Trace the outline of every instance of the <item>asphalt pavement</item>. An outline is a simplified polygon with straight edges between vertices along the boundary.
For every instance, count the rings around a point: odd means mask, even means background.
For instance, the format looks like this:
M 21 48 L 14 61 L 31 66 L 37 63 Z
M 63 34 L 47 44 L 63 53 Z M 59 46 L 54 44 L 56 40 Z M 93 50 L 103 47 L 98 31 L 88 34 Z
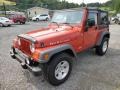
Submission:
M 40 27 L 44 27 L 48 25 L 48 23 L 46 22 L 29 22 L 24 25 L 14 25 L 10 27 L 0 27 L 0 90 L 120 90 L 120 25 L 110 25 L 111 38 L 110 39 L 109 48 L 105 56 L 100 57 L 100 56 L 95 55 L 95 54 L 94 50 L 91 49 L 87 51 L 83 52 L 78 55 L 79 59 L 80 60 L 74 61 L 73 65 L 73 69 L 71 74 L 69 78 L 66 82 L 61 85 L 56 87 L 51 85 L 45 80 L 44 79 L 42 75 L 37 77 L 33 75 L 33 74 L 26 70 L 23 70 L 18 62 L 14 60 L 10 57 L 9 51 L 12 43 L 12 41 L 16 36 L 17 35 L 30 31 L 39 29 Z

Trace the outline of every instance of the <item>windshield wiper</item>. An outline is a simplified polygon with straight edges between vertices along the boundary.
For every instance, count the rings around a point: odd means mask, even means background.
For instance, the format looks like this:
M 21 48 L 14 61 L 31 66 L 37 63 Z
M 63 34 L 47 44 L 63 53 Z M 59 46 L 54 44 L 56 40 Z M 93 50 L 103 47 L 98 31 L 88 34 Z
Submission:
M 59 28 L 59 24 L 56 22 L 52 22 L 50 23 L 55 23 Z
M 73 28 L 72 24 L 71 26 L 70 23 L 66 22 L 64 23 L 60 23 L 62 24 L 66 24 Z
M 73 28 L 72 24 L 71 26 L 70 23 L 64 22 L 66 23 L 59 23 L 62 24 L 66 24 Z M 52 22 L 50 23 L 55 23 L 59 28 L 59 24 L 56 22 Z

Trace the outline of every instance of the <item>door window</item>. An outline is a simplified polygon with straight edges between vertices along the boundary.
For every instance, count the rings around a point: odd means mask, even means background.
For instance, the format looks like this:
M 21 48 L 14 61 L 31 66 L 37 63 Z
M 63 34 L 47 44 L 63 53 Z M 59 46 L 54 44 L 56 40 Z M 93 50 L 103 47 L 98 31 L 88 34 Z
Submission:
M 41 14 L 43 15 L 39 15 L 42 16 L 49 16 L 46 14 Z
M 90 27 L 95 26 L 96 23 L 97 25 L 97 14 L 93 12 L 89 12 L 87 23 L 87 26 Z
M 103 25 L 107 25 L 108 20 L 108 16 L 107 13 L 103 12 L 101 12 L 100 17 L 101 21 L 100 19 L 100 24 Z

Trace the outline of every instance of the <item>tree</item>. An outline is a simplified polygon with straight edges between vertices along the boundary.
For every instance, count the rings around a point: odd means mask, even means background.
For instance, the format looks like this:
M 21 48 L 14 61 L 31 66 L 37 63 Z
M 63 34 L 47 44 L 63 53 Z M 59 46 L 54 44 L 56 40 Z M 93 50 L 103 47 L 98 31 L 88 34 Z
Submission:
M 120 12 L 120 0 L 111 0 L 112 2 L 112 4 L 113 8 L 111 9 L 116 10 L 116 13 Z
M 70 8 L 75 8 L 81 6 L 79 4 L 71 3 L 68 2 L 64 0 L 9 0 L 12 1 L 16 1 L 17 5 L 16 4 L 17 8 L 18 8 L 22 10 L 27 9 L 32 7 L 37 6 L 45 8 L 51 9 L 55 10 L 53 9 L 63 9 L 67 8 L 65 9 Z

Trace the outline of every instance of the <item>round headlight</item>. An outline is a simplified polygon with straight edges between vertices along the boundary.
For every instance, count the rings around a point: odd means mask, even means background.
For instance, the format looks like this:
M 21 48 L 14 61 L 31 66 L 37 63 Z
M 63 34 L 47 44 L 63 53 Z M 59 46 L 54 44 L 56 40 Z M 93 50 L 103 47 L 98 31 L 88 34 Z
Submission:
M 21 45 L 21 42 L 19 37 L 18 41 L 18 45 Z
M 33 53 L 35 50 L 35 46 L 33 42 L 30 46 L 30 51 Z

